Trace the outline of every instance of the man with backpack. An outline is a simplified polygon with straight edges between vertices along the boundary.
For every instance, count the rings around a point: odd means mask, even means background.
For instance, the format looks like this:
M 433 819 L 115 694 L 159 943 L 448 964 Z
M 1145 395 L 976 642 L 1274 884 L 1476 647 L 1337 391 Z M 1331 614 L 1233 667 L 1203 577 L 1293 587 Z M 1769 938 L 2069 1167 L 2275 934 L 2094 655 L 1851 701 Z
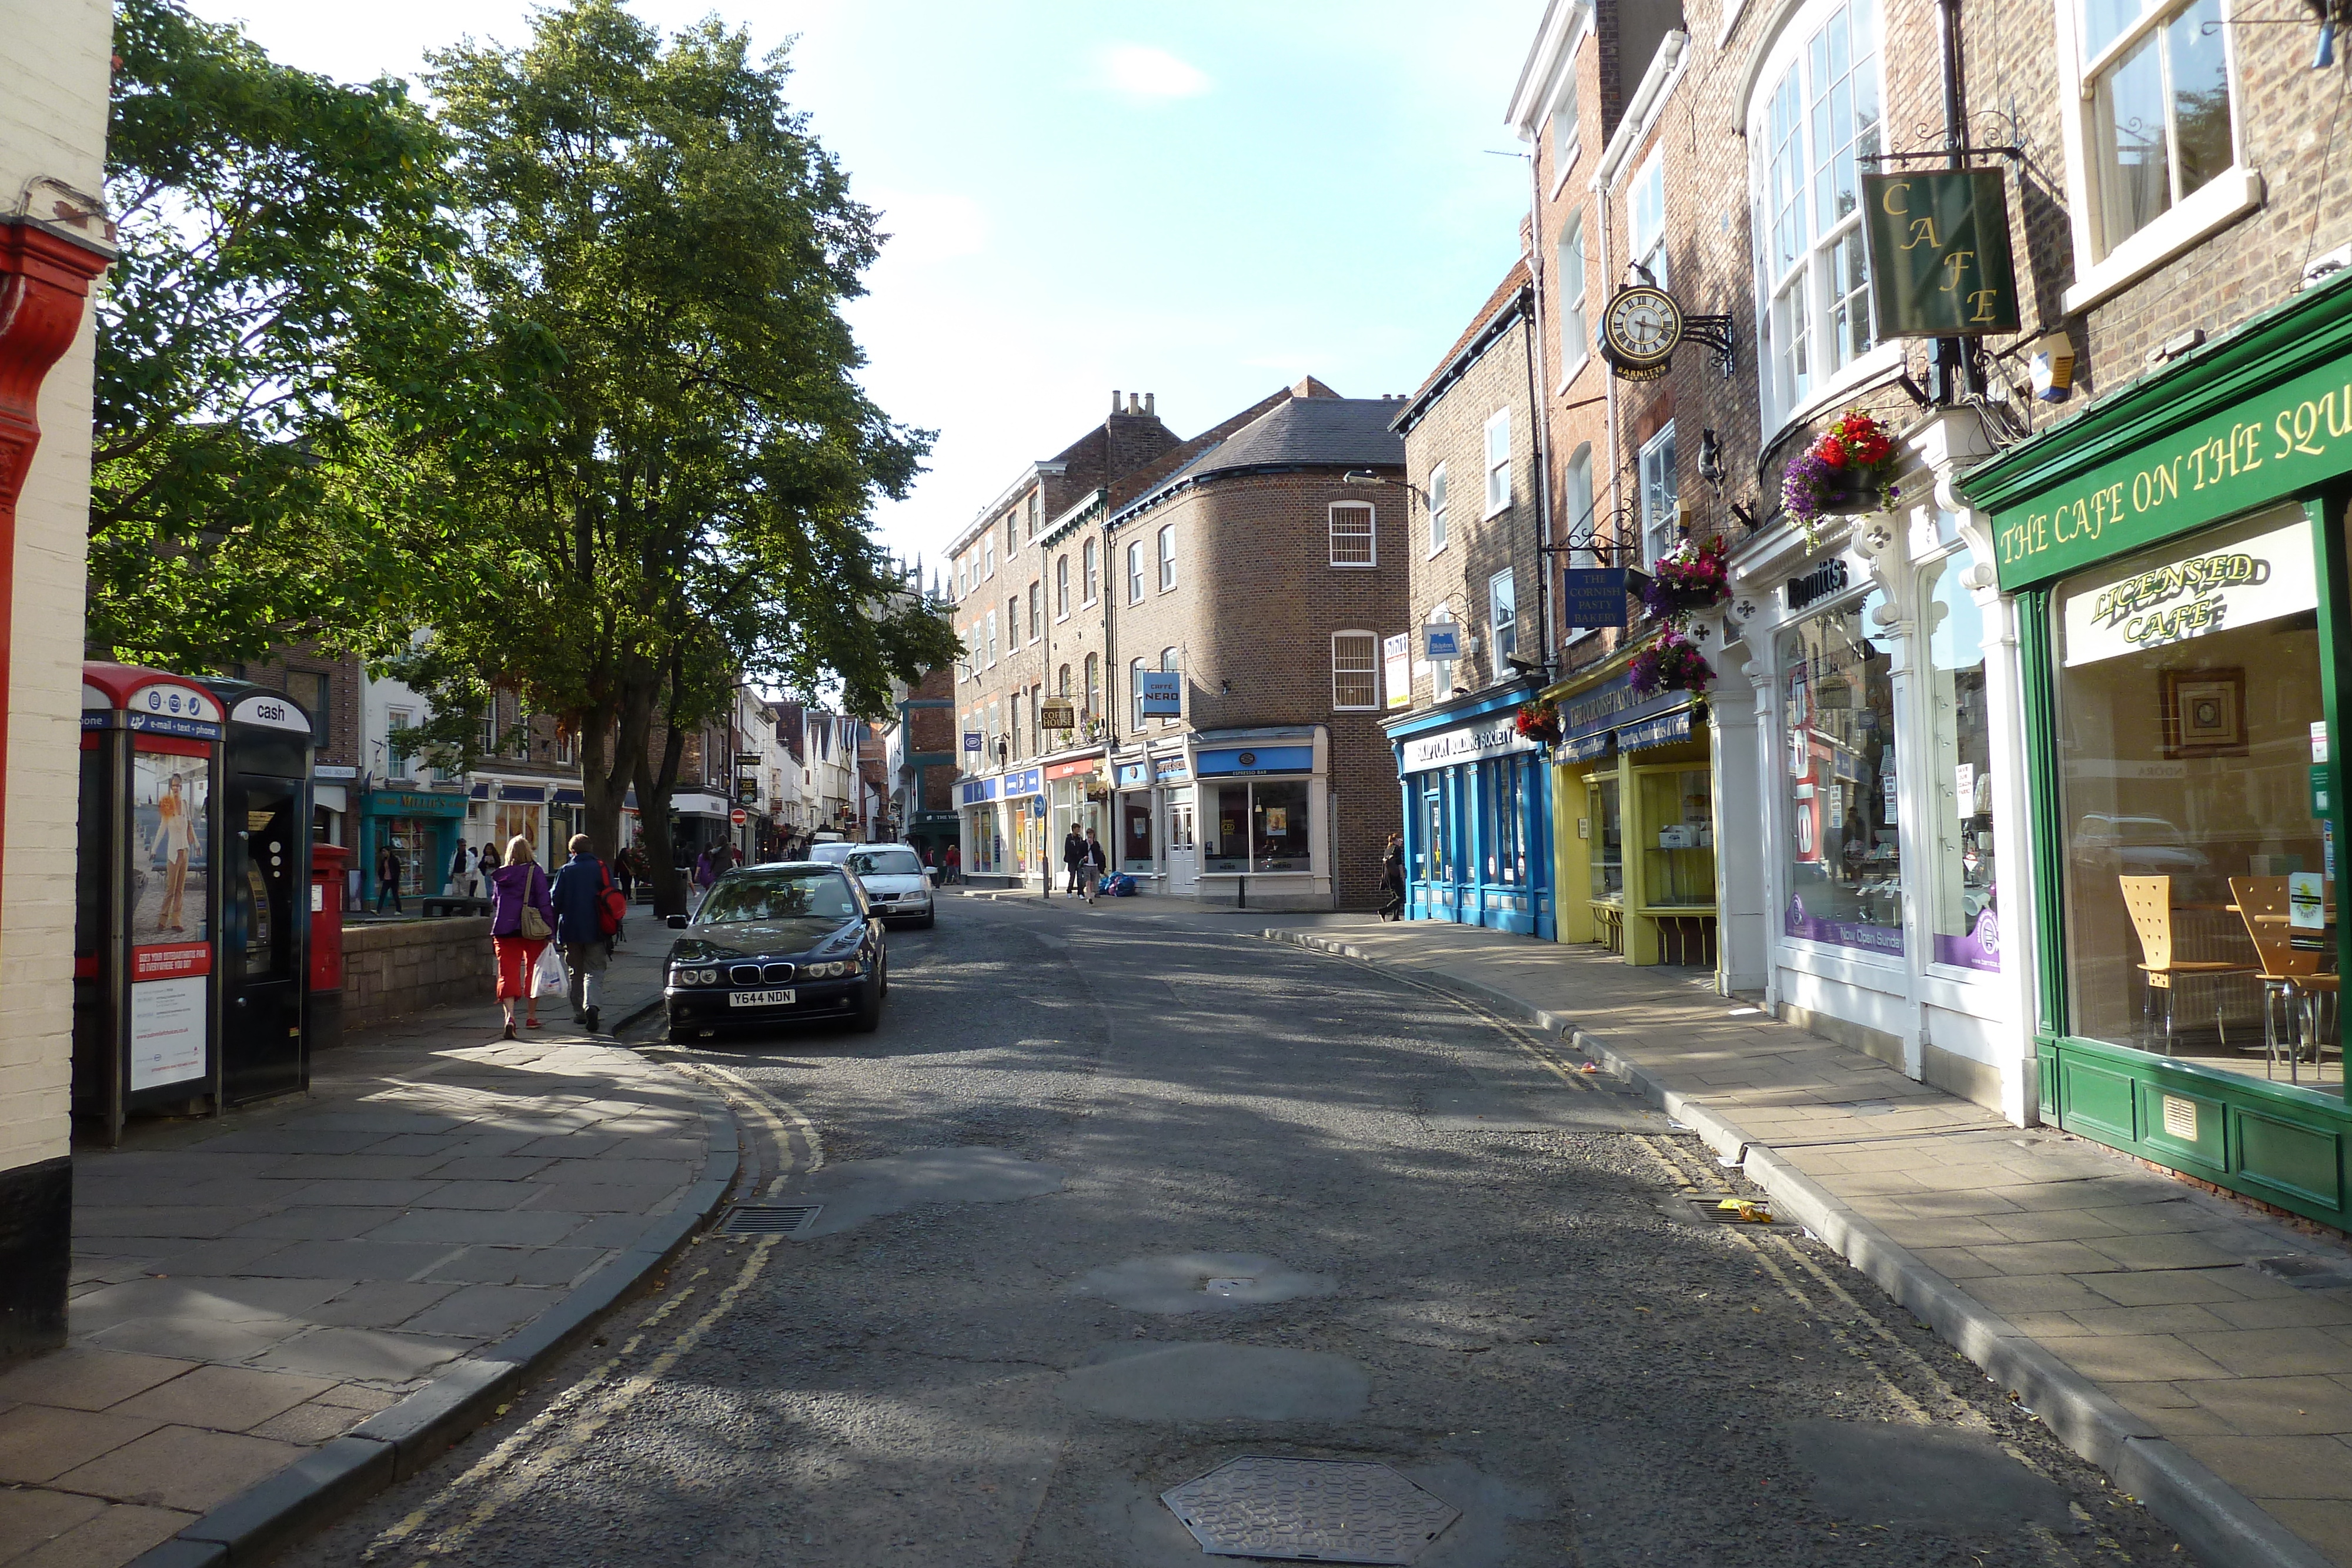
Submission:
M 566 969 L 568 996 L 577 1022 L 593 1034 L 602 1027 L 597 994 L 625 906 L 604 862 L 593 854 L 590 837 L 581 832 L 569 841 L 570 858 L 553 879 L 550 895 L 554 911 L 555 939 Z

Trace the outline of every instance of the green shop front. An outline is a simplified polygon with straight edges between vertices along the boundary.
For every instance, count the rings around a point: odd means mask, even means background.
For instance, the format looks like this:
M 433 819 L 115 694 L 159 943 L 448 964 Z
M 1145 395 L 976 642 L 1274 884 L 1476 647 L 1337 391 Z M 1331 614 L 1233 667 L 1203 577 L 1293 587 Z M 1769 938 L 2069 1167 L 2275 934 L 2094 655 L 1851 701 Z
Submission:
M 356 863 L 363 877 L 363 900 L 372 907 L 381 894 L 377 871 L 381 852 L 386 846 L 394 850 L 402 863 L 402 895 L 404 899 L 440 894 L 467 812 L 468 796 L 462 790 L 371 789 L 360 796 L 360 833 Z
M 2352 590 L 2347 590 L 2347 497 L 2352 497 L 2352 289 L 2341 282 L 2305 294 L 1970 472 L 1958 486 L 1992 529 L 2001 590 L 2016 599 L 2031 822 L 2031 951 L 2037 968 L 2035 1054 L 2042 1120 L 2184 1173 L 2339 1228 L 2352 1228 L 2352 1118 L 2343 1063 L 2338 988 L 2352 942 L 2336 894 L 2347 681 L 2352 679 Z

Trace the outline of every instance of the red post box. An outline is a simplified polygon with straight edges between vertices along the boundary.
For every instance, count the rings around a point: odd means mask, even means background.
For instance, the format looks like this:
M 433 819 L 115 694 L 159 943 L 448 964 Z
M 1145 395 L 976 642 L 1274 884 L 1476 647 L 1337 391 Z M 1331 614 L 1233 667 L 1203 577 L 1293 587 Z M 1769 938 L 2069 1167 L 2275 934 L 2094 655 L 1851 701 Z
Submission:
M 340 1044 L 344 986 L 344 967 L 341 931 L 344 912 L 343 896 L 352 851 L 347 847 L 314 841 L 310 851 L 310 935 L 308 1007 L 308 1034 L 312 1050 L 330 1049 Z

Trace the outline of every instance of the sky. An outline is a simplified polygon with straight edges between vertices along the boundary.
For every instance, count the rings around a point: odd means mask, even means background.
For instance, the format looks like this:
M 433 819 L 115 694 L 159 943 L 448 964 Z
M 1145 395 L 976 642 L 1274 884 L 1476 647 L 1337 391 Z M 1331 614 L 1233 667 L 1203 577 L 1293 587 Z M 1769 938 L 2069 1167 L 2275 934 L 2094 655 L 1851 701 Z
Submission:
M 1187 437 L 1308 373 L 1351 397 L 1410 392 L 1424 379 L 1514 259 L 1528 198 L 1527 165 L 1503 114 L 1541 13 L 1541 0 L 1214 0 L 1116 5 L 1018 0 L 635 0 L 634 12 L 666 31 L 716 13 L 765 50 L 789 46 L 794 101 L 892 237 L 846 314 L 868 359 L 863 384 L 890 418 L 937 433 L 929 469 L 907 498 L 877 507 L 879 536 L 903 558 L 929 562 L 1034 460 L 1049 457 L 1100 420 L 1113 390 L 1155 392 L 1161 420 Z M 411 0 L 366 5 L 304 0 L 188 0 L 194 13 L 238 23 L 278 61 L 348 81 L 418 73 L 427 53 L 464 37 L 518 47 L 530 35 L 530 0 Z

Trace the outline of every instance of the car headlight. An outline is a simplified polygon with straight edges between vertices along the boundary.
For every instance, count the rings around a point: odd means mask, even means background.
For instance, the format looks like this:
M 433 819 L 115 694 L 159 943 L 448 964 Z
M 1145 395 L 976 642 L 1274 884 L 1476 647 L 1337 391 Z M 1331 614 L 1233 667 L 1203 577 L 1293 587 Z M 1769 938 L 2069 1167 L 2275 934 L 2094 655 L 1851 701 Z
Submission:
M 683 986 L 706 985 L 714 985 L 719 980 L 720 971 L 716 968 L 678 967 L 673 971 L 674 983 Z

